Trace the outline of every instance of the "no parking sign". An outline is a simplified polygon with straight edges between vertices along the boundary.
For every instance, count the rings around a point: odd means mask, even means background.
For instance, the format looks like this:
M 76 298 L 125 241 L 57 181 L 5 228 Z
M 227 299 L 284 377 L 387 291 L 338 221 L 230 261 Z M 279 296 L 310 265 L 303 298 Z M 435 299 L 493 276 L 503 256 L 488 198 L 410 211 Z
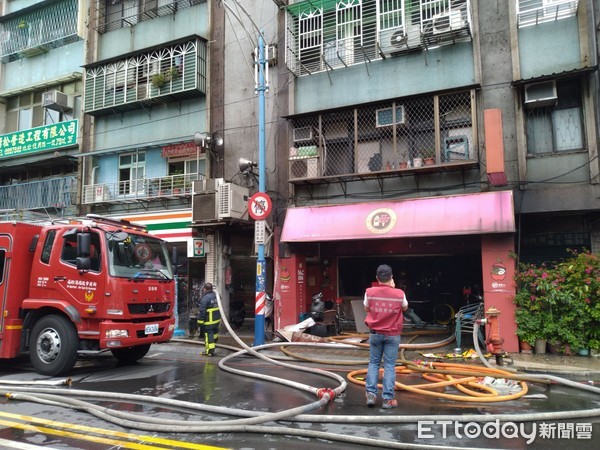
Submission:
M 268 217 L 272 210 L 272 201 L 267 193 L 259 192 L 251 196 L 248 202 L 248 208 L 249 214 L 253 219 L 258 220 L 263 220 Z

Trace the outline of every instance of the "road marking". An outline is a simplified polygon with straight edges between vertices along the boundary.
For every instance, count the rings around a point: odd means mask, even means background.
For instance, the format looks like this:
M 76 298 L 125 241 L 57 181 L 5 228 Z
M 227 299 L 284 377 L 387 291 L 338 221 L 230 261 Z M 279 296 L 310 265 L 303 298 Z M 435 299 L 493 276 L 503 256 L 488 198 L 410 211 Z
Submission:
M 8 440 L 0 438 L 0 445 L 3 448 L 8 448 L 22 450 L 59 450 L 53 447 L 40 446 L 29 444 Z
M 218 447 L 181 441 L 173 440 L 150 436 L 105 429 L 100 428 L 61 422 L 28 416 L 4 412 L 0 412 L 0 416 L 8 418 L 23 421 L 19 422 L 0 419 L 0 425 L 4 425 L 9 427 L 32 431 L 36 431 L 51 435 L 55 435 L 110 445 L 117 445 L 125 448 L 139 450 L 165 450 L 165 446 L 180 449 L 209 450 L 221 450 L 225 447 Z M 116 439 L 112 439 L 101 437 L 103 435 L 112 437 L 116 437 L 138 442 L 129 442 Z M 45 425 L 62 429 L 54 429 L 31 424 Z M 93 433 L 101 436 L 91 436 L 87 434 L 80 434 L 83 433 Z M 143 443 L 156 444 L 161 445 L 161 447 L 157 447 L 153 445 L 147 445 Z M 66 430 L 72 430 L 78 432 L 66 431 Z M 23 422 L 30 422 L 30 424 Z

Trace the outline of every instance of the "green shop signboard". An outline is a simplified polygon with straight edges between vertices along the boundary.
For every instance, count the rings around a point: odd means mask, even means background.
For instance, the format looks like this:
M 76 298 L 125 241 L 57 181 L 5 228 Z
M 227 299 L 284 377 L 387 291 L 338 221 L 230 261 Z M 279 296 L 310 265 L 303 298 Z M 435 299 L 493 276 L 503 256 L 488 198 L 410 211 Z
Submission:
M 0 159 L 18 156 L 23 156 L 38 152 L 57 149 L 64 147 L 76 145 L 77 141 L 78 125 L 78 120 L 67 121 L 2 135 L 0 135 Z

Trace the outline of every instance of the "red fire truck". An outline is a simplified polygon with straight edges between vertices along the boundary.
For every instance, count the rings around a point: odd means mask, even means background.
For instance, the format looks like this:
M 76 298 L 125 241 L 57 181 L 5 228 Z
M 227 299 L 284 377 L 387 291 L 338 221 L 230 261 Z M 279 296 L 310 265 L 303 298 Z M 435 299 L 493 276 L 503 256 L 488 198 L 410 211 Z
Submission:
M 73 368 L 79 355 L 91 355 L 109 351 L 121 362 L 134 362 L 145 356 L 152 343 L 166 342 L 172 338 L 175 326 L 174 307 L 175 285 L 171 261 L 164 241 L 150 235 L 145 228 L 123 220 L 114 220 L 95 215 L 89 215 L 82 219 L 44 225 L 15 222 L 0 223 L 0 300 L 2 307 L 0 322 L 0 359 L 11 359 L 28 352 L 32 365 L 38 373 L 51 376 L 64 375 Z

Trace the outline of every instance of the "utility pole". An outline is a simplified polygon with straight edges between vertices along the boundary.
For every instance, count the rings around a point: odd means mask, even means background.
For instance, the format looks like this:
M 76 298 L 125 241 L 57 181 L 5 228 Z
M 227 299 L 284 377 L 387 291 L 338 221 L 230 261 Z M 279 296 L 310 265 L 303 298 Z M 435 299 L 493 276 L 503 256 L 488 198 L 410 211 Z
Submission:
M 258 48 L 255 52 L 255 91 L 259 97 L 258 151 L 259 155 L 258 167 L 259 175 L 259 194 L 266 194 L 265 142 L 265 93 L 268 89 L 268 63 L 265 58 L 265 47 L 262 32 L 260 32 L 258 38 Z M 265 344 L 265 318 L 266 292 L 265 288 L 266 280 L 266 273 L 265 248 L 264 239 L 259 239 L 257 230 L 259 230 L 261 226 L 264 234 L 264 221 L 257 221 L 255 228 L 255 242 L 258 246 L 258 252 L 256 272 L 255 324 L 255 329 L 254 346 L 259 346 Z

